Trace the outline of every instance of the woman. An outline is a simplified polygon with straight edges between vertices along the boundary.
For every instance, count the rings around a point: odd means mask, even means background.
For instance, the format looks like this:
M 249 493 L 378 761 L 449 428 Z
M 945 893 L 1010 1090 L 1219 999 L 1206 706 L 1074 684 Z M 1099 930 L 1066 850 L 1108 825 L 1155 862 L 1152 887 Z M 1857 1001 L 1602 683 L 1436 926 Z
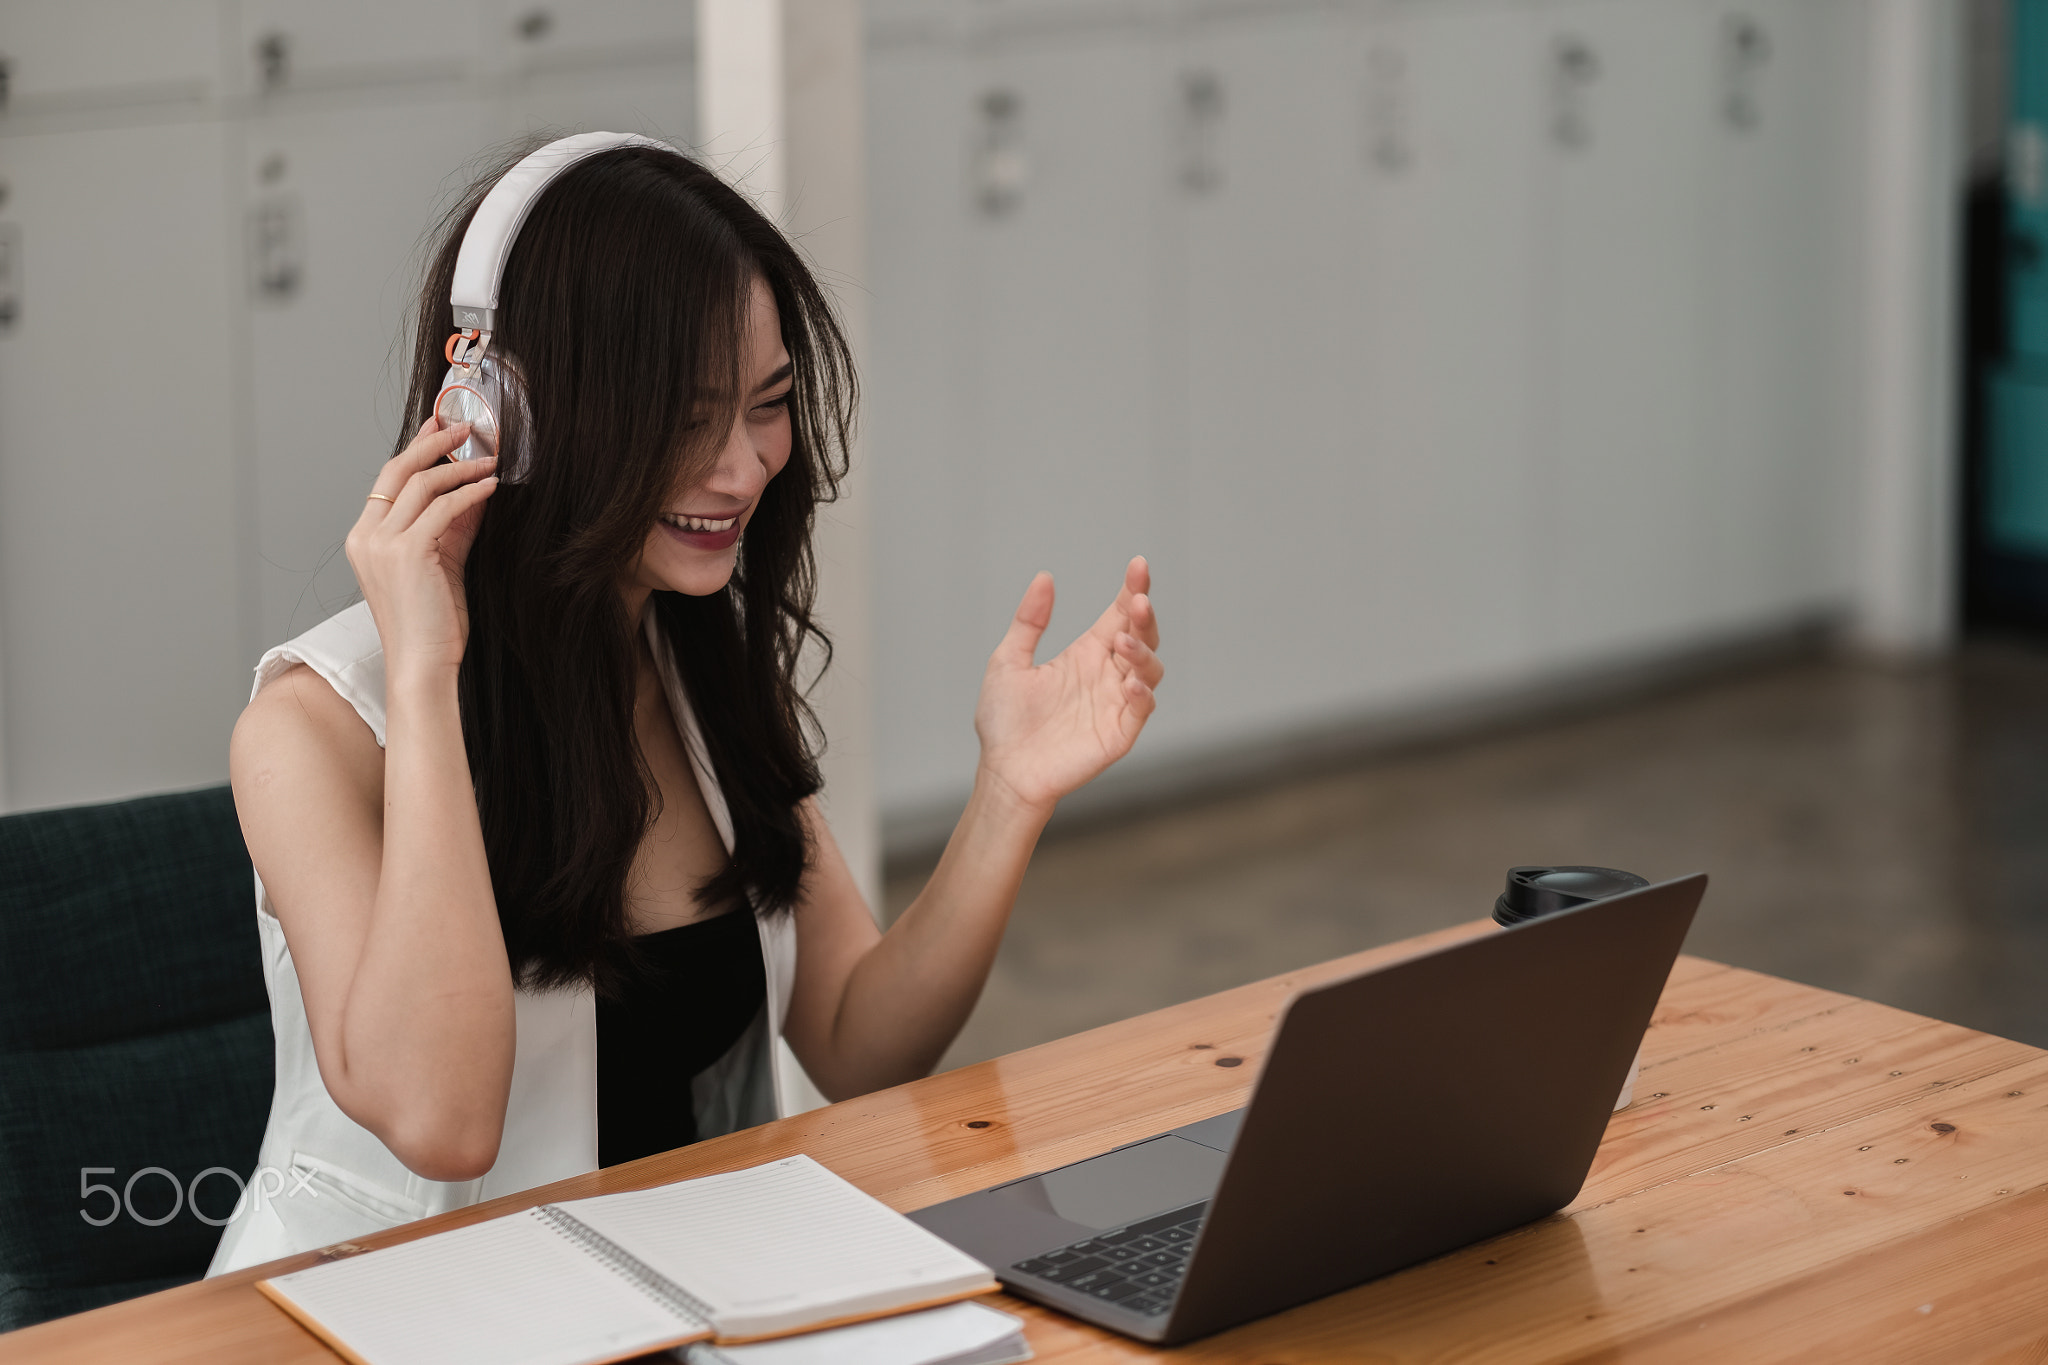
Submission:
M 214 1274 L 774 1118 L 776 1040 L 785 1038 L 820 1090 L 839 1099 L 927 1074 L 966 1020 L 984 981 L 1031 851 L 1056 802 L 1127 752 L 1151 712 L 1162 671 L 1145 562 L 1133 559 L 1118 597 L 1089 631 L 1046 665 L 1032 662 L 1054 602 L 1050 576 L 1034 578 L 987 669 L 975 717 L 982 753 L 971 797 L 930 884 L 887 933 L 879 932 L 818 810 L 814 729 L 799 679 L 799 655 L 814 641 L 811 520 L 842 472 L 855 388 L 850 353 L 824 296 L 784 237 L 741 196 L 673 149 L 615 139 L 536 190 L 500 248 L 492 354 L 521 387 L 506 413 L 504 459 L 447 460 L 485 435 L 434 415 L 467 229 L 494 176 L 449 216 L 420 298 L 408 423 L 416 431 L 378 475 L 346 547 L 365 601 L 266 656 L 231 747 L 232 786 L 258 877 L 258 908 L 277 1037 L 277 1089 L 255 1180 L 221 1240 Z M 510 170 L 508 187 L 546 158 L 547 148 Z

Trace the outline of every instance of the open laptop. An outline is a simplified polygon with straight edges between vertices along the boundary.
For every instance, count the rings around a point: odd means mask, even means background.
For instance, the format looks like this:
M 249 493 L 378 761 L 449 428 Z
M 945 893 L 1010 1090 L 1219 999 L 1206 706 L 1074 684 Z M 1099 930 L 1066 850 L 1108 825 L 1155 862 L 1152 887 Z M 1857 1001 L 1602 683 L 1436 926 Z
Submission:
M 1298 993 L 1286 1007 L 1247 1107 L 915 1212 L 910 1218 L 993 1267 L 1008 1290 L 1143 1341 L 1187 1341 L 1377 1277 L 1547 1215 L 1572 1201 L 1583 1183 L 1621 1087 L 1707 883 L 1697 874 L 1566 910 Z

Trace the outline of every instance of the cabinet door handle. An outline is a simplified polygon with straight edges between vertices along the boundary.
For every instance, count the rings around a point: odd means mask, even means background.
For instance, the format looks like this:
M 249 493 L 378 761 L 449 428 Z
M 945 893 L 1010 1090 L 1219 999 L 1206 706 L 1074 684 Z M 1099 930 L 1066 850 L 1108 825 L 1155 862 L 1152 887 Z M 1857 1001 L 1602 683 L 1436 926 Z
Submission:
M 1225 110 L 1224 86 L 1220 76 L 1212 70 L 1197 70 L 1183 73 L 1180 83 L 1180 148 L 1178 178 L 1183 188 L 1192 194 L 1208 194 L 1220 187 L 1224 175 L 1220 145 L 1220 126 Z
M 1366 158 L 1370 166 L 1387 175 L 1397 175 L 1407 170 L 1414 160 L 1405 52 L 1389 44 L 1375 44 L 1367 55 L 1364 101 Z
M 259 89 L 267 93 L 279 91 L 288 84 L 290 73 L 290 41 L 287 34 L 273 31 L 259 37 L 254 46 Z
M 22 262 L 20 225 L 15 223 L 0 223 L 0 331 L 11 330 L 20 318 L 22 289 Z M 0 194 L 4 194 L 4 186 L 0 186 Z
M 1772 52 L 1767 32 L 1758 20 L 1740 13 L 1728 15 L 1723 24 L 1720 60 L 1722 87 L 1722 116 L 1725 123 L 1736 132 L 1746 133 L 1757 127 L 1761 119 L 1761 103 L 1758 89 L 1762 71 Z
M 276 303 L 288 301 L 297 294 L 303 279 L 303 221 L 301 204 L 295 195 L 274 193 L 256 201 L 248 212 L 248 240 L 252 294 L 260 300 Z
M 1022 117 L 1023 101 L 1016 91 L 999 87 L 986 91 L 980 99 L 980 125 L 973 157 L 974 192 L 980 210 L 989 217 L 1005 217 L 1020 207 L 1030 170 L 1023 144 Z
M 1550 76 L 1551 136 L 1556 145 L 1569 151 L 1582 150 L 1591 144 L 1593 136 L 1590 93 L 1601 73 L 1601 64 L 1596 50 L 1584 38 L 1568 34 L 1558 38 L 1553 44 Z

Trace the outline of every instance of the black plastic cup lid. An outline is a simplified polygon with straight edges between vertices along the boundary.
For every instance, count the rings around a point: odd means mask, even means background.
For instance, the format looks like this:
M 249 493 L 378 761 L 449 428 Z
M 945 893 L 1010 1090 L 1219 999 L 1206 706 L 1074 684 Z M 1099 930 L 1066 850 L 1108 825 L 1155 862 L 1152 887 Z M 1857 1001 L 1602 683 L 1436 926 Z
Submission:
M 1520 866 L 1509 869 L 1505 893 L 1497 899 L 1493 916 L 1498 925 L 1510 925 L 1650 885 L 1646 878 L 1622 870 L 1584 865 Z

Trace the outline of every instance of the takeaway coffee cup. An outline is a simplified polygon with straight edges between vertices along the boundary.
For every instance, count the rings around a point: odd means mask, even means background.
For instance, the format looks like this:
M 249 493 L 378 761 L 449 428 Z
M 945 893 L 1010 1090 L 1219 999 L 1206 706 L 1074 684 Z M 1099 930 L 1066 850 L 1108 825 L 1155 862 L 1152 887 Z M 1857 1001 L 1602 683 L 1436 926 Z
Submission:
M 1495 903 L 1493 919 L 1504 927 L 1650 885 L 1644 877 L 1616 869 L 1583 865 L 1520 866 L 1509 869 L 1505 890 Z M 1630 1105 L 1640 1063 L 1640 1046 L 1614 1108 L 1616 1112 Z

